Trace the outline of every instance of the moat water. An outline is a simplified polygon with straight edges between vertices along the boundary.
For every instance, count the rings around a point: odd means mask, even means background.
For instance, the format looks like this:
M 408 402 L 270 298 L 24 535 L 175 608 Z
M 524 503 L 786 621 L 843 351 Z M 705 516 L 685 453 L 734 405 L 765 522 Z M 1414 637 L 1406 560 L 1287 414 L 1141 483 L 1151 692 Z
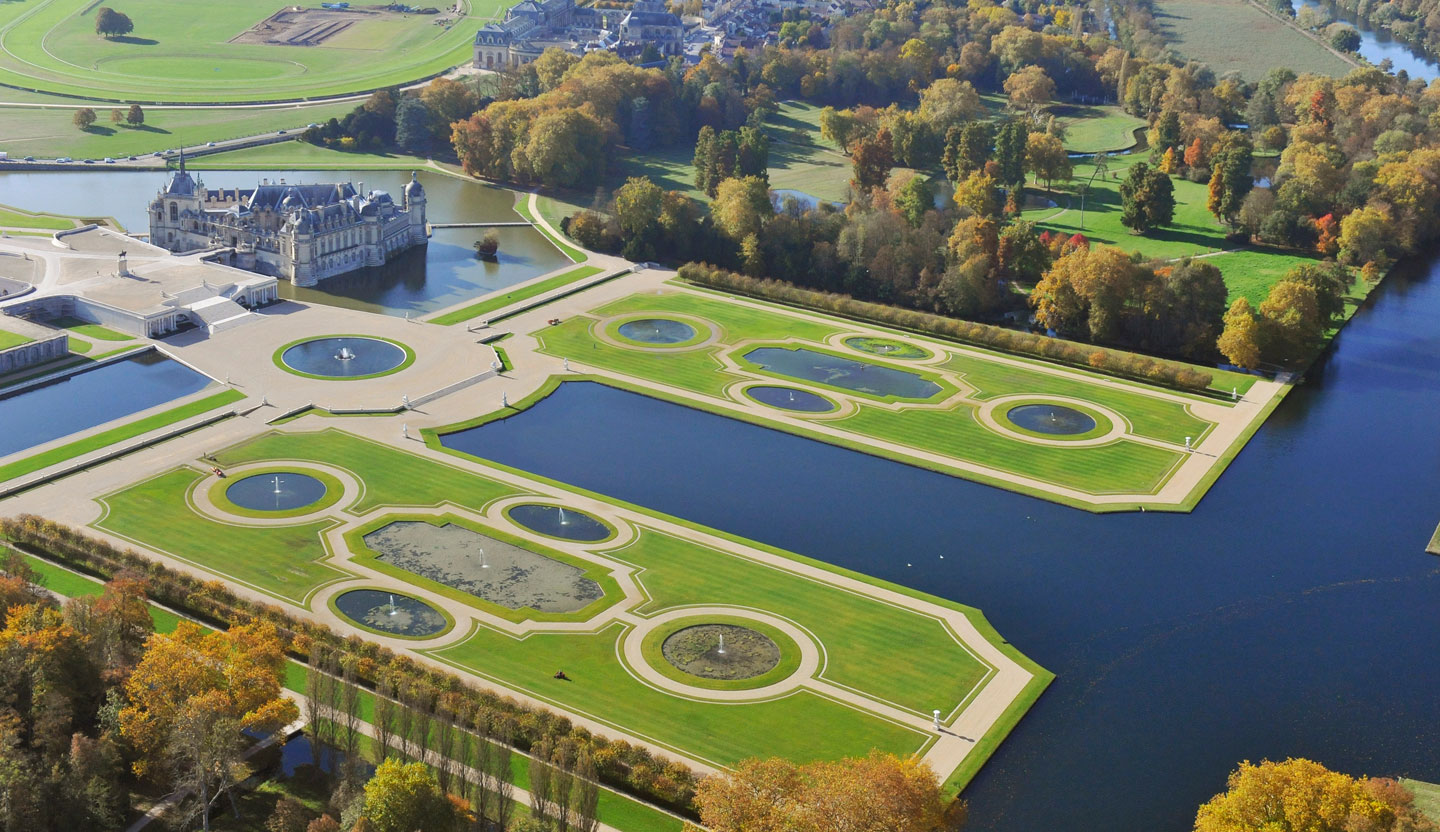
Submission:
M 323 281 L 313 288 L 297 288 L 282 280 L 281 297 L 399 316 L 419 316 L 526 281 L 570 263 L 539 231 L 529 227 L 495 228 L 501 245 L 494 261 L 478 259 L 473 246 L 486 232 L 486 228 L 435 229 L 427 248 L 406 251 L 381 267 L 363 269 Z M 163 172 L 92 169 L 82 172 L 21 172 L 0 174 L 0 191 L 8 202 L 30 210 L 88 217 L 113 217 L 133 233 L 148 233 L 147 205 L 170 176 Z M 513 211 L 513 192 L 422 170 L 418 175 L 427 192 L 427 218 L 433 223 L 515 221 L 523 219 Z M 262 180 L 292 182 L 355 182 L 358 188 L 386 190 L 399 203 L 409 171 L 195 171 L 208 188 L 252 188 Z
M 78 372 L 38 386 L 22 387 L 16 392 L 0 395 L 0 457 L 14 453 L 160 405 L 201 390 L 212 382 L 210 378 L 156 352 L 148 351 L 136 356 Z
M 1428 81 L 1440 77 L 1440 66 L 1434 59 L 1396 39 L 1385 28 L 1371 28 L 1368 23 L 1360 21 L 1355 15 L 1331 2 L 1320 0 L 1293 0 L 1292 4 L 1296 10 L 1306 7 L 1317 7 L 1327 11 L 1334 20 L 1347 23 L 1356 28 L 1361 37 L 1360 55 L 1377 65 L 1384 60 L 1390 60 L 1394 71 L 1404 70 L 1412 78 L 1418 78 Z
M 454 447 L 567 483 L 979 607 L 1005 638 L 1058 677 L 967 790 L 972 829 L 1002 832 L 1189 829 L 1197 806 L 1220 789 L 1237 760 L 1307 756 L 1348 772 L 1440 778 L 1440 559 L 1422 551 L 1440 516 L 1440 266 L 1425 263 L 1391 275 L 1339 337 L 1328 356 L 1280 406 L 1193 512 L 1095 515 L 592 383 L 568 383 L 526 412 L 448 438 Z

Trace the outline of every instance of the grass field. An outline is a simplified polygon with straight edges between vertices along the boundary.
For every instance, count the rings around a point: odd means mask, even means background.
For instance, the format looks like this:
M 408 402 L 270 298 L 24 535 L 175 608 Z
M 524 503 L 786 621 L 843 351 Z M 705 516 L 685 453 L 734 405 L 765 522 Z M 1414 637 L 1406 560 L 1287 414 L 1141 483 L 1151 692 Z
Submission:
M 33 339 L 19 334 L 3 330 L 0 330 L 0 350 L 2 350 L 21 345 L 21 344 L 30 343 Z
M 1130 115 L 1117 106 L 1056 105 L 1049 110 L 1064 126 L 1066 133 L 1064 145 L 1068 151 L 1078 153 L 1091 153 L 1124 150 L 1136 145 L 1135 129 L 1147 126 L 1146 120 Z
M 61 230 L 76 227 L 77 223 L 69 218 L 27 212 L 0 205 L 0 226 L 12 228 L 21 228 L 51 230 Z
M 187 160 L 187 168 L 231 170 L 266 169 L 399 169 L 410 170 L 429 166 L 427 160 L 420 157 L 397 153 L 350 152 L 322 147 L 297 140 L 240 149 Z M 344 106 L 343 112 L 348 112 L 356 106 L 353 102 Z
M 69 330 L 75 334 L 89 338 L 106 341 L 132 341 L 134 337 L 97 324 L 89 323 L 73 317 L 65 317 L 54 320 L 52 325 Z
M 1185 57 L 1208 64 L 1218 77 L 1234 70 L 1251 82 L 1257 81 L 1274 67 L 1286 67 L 1296 72 L 1338 76 L 1346 75 L 1354 66 L 1295 28 L 1274 18 L 1244 0 L 1158 0 L 1154 14 L 1167 40 Z
M 938 366 L 978 391 L 944 407 L 905 407 L 900 410 L 874 404 L 865 396 L 848 395 L 857 405 L 854 413 L 822 422 L 862 440 L 879 440 L 1093 494 L 1152 493 L 1163 484 L 1183 457 L 1186 436 L 1198 441 L 1213 427 L 1175 400 L 1146 395 L 1138 385 L 1131 389 L 1097 385 L 1085 375 L 1044 373 L 1035 362 L 1015 364 L 953 352 Z M 604 306 L 536 333 L 544 352 L 559 356 L 582 356 L 588 366 L 688 391 L 711 400 L 731 400 L 728 388 L 749 376 L 726 369 L 719 358 L 738 343 L 784 338 L 818 344 L 845 328 L 785 314 L 780 308 L 764 309 L 728 302 L 722 297 L 690 292 L 671 292 L 661 295 L 635 295 Z M 1058 446 L 1017 440 L 983 425 L 976 413 L 979 404 L 994 397 L 1020 395 L 1073 397 L 1110 408 L 1127 420 L 1132 435 L 1168 444 L 1168 448 L 1124 438 L 1101 445 Z M 667 353 L 617 346 L 595 336 L 596 319 L 651 312 L 689 315 L 713 323 L 718 337 L 713 345 L 700 349 Z
M 57 94 L 88 95 L 153 102 L 216 102 L 279 100 L 357 92 L 411 81 L 443 71 L 470 59 L 472 38 L 483 19 L 497 15 L 502 4 L 488 0 L 451 26 L 437 26 L 433 15 L 386 16 L 358 23 L 337 38 L 314 47 L 230 42 L 287 4 L 277 1 L 209 6 L 202 15 L 182 0 L 140 0 L 124 7 L 136 27 L 131 35 L 107 40 L 94 34 L 94 4 L 85 0 L 34 0 L 0 7 L 0 82 Z
M 1079 233 L 1097 244 L 1111 245 L 1155 259 L 1168 260 L 1189 256 L 1216 255 L 1207 260 L 1220 269 L 1230 290 L 1230 299 L 1245 296 L 1258 306 L 1274 283 L 1297 264 L 1313 260 L 1290 252 L 1247 246 L 1235 252 L 1236 244 L 1226 239 L 1225 228 L 1207 211 L 1208 186 L 1172 176 L 1176 205 L 1174 223 L 1139 236 L 1121 223 L 1120 183 L 1134 164 L 1145 159 L 1144 155 L 1109 158 L 1107 174 L 1093 178 L 1094 164 L 1086 160 L 1075 165 L 1075 177 L 1071 182 L 1056 186 L 1050 196 L 1057 206 L 1028 209 L 1022 215 L 1045 229 L 1069 235 Z M 1083 225 L 1077 188 L 1083 183 L 1090 187 L 1084 201 Z M 1032 185 L 1029 192 L 1044 195 L 1044 191 Z
M 110 123 L 110 107 L 93 101 L 48 97 L 45 102 L 68 106 L 49 108 L 6 107 L 0 110 L 0 148 L 9 152 L 12 158 L 30 155 L 45 159 L 68 155 L 77 159 L 113 157 L 117 158 L 271 132 L 282 129 L 295 129 L 344 115 L 358 105 L 356 101 L 303 106 L 281 105 L 270 107 L 233 109 L 209 107 L 168 109 L 153 107 L 145 109 L 145 124 L 135 127 Z M 97 123 L 83 132 L 72 125 L 73 108 L 86 107 L 96 109 Z M 12 100 L 9 89 L 1 97 Z
M 1415 807 L 1436 823 L 1440 823 L 1440 784 L 1430 783 L 1408 778 L 1402 778 L 1401 782 L 1415 794 Z
M 464 642 L 431 655 L 483 677 L 495 679 L 556 705 L 641 734 L 658 743 L 720 765 L 732 765 L 748 757 L 782 756 L 797 762 L 866 754 L 873 747 L 900 753 L 920 751 L 929 739 L 919 732 L 806 690 L 768 701 L 724 704 L 686 700 L 655 689 L 634 678 L 616 658 L 618 640 L 624 630 L 621 624 L 613 624 L 594 634 L 540 633 L 521 639 L 481 626 Z M 551 678 L 556 669 L 563 669 L 573 682 L 559 682 Z

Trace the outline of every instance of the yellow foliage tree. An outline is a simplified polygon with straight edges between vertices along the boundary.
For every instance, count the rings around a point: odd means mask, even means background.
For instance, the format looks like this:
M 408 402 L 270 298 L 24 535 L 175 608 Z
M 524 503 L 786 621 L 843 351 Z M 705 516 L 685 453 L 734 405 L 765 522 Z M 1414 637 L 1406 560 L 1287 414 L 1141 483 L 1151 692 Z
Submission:
M 1245 761 L 1228 777 L 1227 790 L 1200 807 L 1194 826 L 1195 832 L 1261 832 L 1347 830 L 1365 830 L 1369 832 L 1419 832 L 1437 827 L 1413 810 L 1413 795 L 1391 780 L 1352 777 L 1306 759 L 1292 758 L 1280 763 L 1265 761 L 1258 765 Z

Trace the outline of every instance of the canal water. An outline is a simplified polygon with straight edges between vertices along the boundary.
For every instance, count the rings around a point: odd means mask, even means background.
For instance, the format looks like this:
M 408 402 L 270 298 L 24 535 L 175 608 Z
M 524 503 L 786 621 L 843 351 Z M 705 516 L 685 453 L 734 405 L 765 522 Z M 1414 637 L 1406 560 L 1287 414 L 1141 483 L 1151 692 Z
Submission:
M 1432 263 L 1399 270 L 1367 301 L 1302 387 L 1288 397 L 1193 512 L 1095 515 L 592 383 L 568 383 L 526 412 L 449 438 L 447 444 L 535 473 L 979 607 L 1010 642 L 1059 676 L 968 789 L 972 829 L 1002 832 L 1189 829 L 1197 805 L 1223 788 L 1226 774 L 1239 760 L 1307 756 L 1348 772 L 1440 778 L 1440 560 L 1422 551 L 1440 515 L 1440 267 Z
M 148 352 L 0 397 L 0 457 L 4 456 L 156 406 L 201 390 L 211 383 L 211 379 L 155 351 Z
M 1360 54 L 1376 65 L 1387 59 L 1391 61 L 1395 72 L 1403 70 L 1412 78 L 1418 78 L 1430 81 L 1440 76 L 1440 65 L 1433 59 L 1413 49 L 1407 44 L 1392 37 L 1388 30 L 1381 28 L 1373 29 L 1348 11 L 1324 0 L 1293 0 L 1296 11 L 1304 7 L 1315 7 L 1324 9 L 1335 20 L 1349 23 L 1359 31 L 1361 38 Z
M 362 269 L 303 289 L 281 282 L 281 297 L 399 316 L 425 314 L 528 280 L 570 263 L 539 231 L 529 227 L 496 228 L 501 244 L 495 261 L 478 259 L 473 246 L 485 234 L 485 228 L 436 229 L 426 250 L 410 250 L 381 267 Z M 88 217 L 115 217 L 126 229 L 140 234 L 148 231 L 147 205 L 170 177 L 164 172 L 87 169 L 82 172 L 17 172 L 0 174 L 0 203 L 21 206 L 28 210 Z M 518 221 L 510 191 L 423 170 L 418 174 L 427 194 L 427 218 L 433 223 Z M 355 182 L 358 188 L 386 190 L 399 203 L 403 188 L 410 178 L 409 171 L 195 171 L 208 188 L 253 187 L 263 179 L 272 182 Z

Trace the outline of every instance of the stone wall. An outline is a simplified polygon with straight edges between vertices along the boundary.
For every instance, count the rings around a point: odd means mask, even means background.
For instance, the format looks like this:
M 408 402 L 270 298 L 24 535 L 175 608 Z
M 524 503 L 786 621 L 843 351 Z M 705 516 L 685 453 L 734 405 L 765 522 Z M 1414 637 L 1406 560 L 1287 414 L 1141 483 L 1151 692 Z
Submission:
M 50 361 L 69 356 L 69 334 L 60 330 L 51 335 L 9 348 L 0 351 L 0 375 L 11 373 Z

